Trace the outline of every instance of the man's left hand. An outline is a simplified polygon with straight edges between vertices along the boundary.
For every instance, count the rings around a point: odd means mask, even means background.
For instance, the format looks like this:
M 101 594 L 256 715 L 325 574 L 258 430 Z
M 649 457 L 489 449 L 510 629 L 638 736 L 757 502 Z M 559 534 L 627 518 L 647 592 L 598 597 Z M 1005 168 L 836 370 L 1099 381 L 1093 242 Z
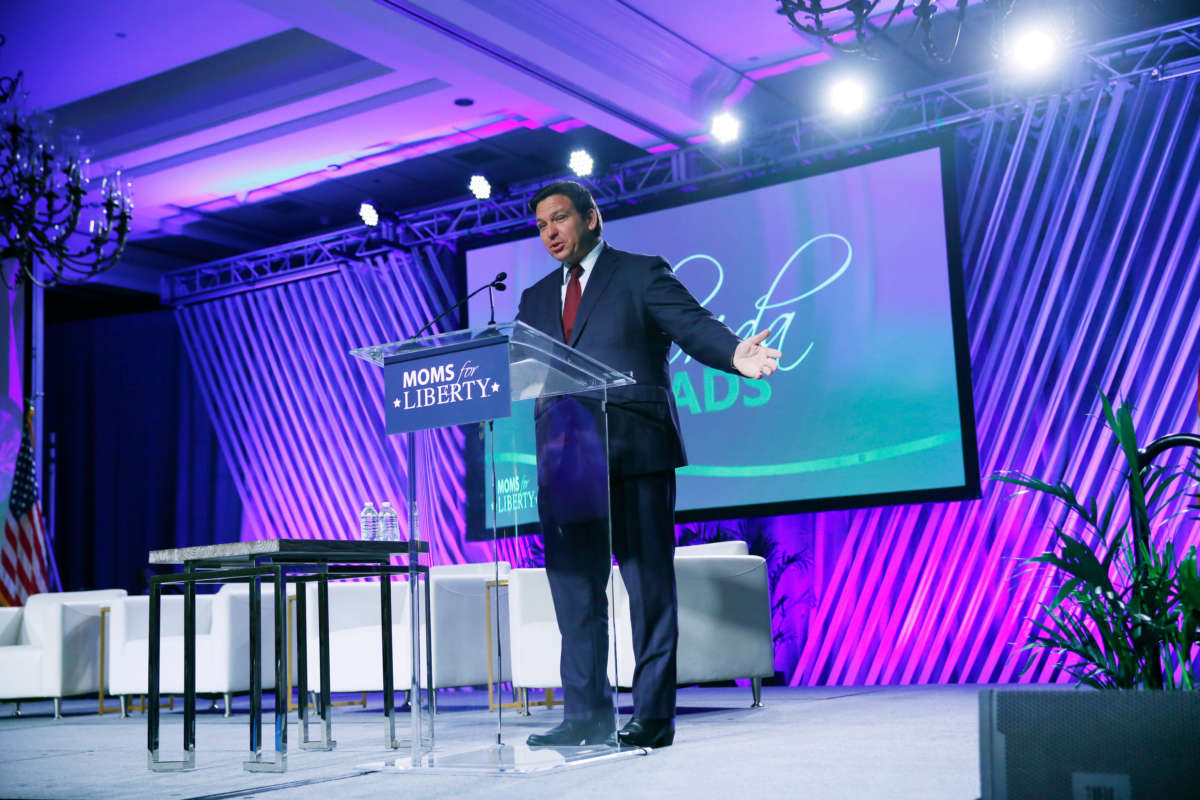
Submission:
M 735 351 L 733 357 L 733 367 L 743 376 L 754 379 L 765 378 L 778 369 L 778 360 L 781 356 L 781 352 L 772 348 L 763 346 L 762 342 L 771 334 L 768 329 L 740 342 Z

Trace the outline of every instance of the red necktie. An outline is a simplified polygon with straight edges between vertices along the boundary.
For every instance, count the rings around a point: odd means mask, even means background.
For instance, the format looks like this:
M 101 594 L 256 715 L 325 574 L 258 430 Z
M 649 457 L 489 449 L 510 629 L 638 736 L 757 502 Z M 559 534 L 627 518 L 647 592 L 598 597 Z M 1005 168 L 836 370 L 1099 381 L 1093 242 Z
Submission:
M 570 278 L 566 291 L 563 309 L 563 323 L 564 342 L 570 342 L 581 297 L 581 289 L 580 276 L 584 270 L 577 264 L 570 267 Z

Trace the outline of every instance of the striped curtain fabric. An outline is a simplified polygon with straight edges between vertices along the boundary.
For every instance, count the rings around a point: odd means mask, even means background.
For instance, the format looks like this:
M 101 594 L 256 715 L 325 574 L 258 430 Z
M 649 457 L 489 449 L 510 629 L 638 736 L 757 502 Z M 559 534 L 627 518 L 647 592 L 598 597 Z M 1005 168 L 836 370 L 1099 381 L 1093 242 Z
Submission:
M 1081 496 L 1105 497 L 1122 486 L 1121 461 L 1100 415 L 1099 391 L 1134 404 L 1138 433 L 1143 444 L 1168 433 L 1198 430 L 1196 384 L 1200 363 L 1200 82 L 1195 77 L 1158 83 L 1150 78 L 1097 93 L 1062 94 L 1027 103 L 960 131 L 960 203 L 969 334 L 983 485 L 982 500 L 822 514 L 773 521 L 772 531 L 786 557 L 789 529 L 806 538 L 813 553 L 806 613 L 775 616 L 781 640 L 796 642 L 777 662 L 794 685 L 1065 681 L 1058 660 L 1021 651 L 1040 605 L 1053 597 L 1052 572 L 1021 563 L 1051 545 L 1051 522 L 1063 520 L 1060 508 L 1032 495 L 1013 496 L 1013 487 L 986 480 L 988 475 L 1013 469 L 1072 484 Z M 1180 516 L 1156 531 L 1157 538 L 1175 537 L 1177 552 L 1200 542 L 1200 524 Z

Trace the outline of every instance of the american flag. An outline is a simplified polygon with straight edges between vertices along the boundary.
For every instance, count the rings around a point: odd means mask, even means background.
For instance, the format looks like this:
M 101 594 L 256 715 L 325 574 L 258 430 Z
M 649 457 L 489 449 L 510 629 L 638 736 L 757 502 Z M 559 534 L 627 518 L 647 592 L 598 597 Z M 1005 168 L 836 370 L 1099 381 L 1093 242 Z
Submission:
M 49 591 L 49 574 L 46 539 L 36 481 L 31 430 L 32 409 L 24 415 L 21 445 L 18 454 L 8 506 L 3 541 L 0 545 L 0 603 L 11 606 L 22 605 L 29 595 Z

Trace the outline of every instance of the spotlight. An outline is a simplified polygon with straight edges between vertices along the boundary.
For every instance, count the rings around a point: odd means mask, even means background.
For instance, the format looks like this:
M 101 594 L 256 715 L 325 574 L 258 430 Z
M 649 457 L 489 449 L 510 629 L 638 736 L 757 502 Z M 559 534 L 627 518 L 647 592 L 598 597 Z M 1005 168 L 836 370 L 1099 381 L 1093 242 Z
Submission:
M 1061 46 L 1060 41 L 1051 28 L 1044 24 L 1035 25 L 1031 24 L 1018 30 L 1012 38 L 1007 54 L 1008 63 L 1015 71 L 1028 75 L 1043 73 L 1057 60 Z
M 368 201 L 361 202 L 358 214 L 365 225 L 373 227 L 379 224 L 379 216 L 377 210 L 372 203 Z
M 830 86 L 827 97 L 829 106 L 833 111 L 842 116 L 847 117 L 857 116 L 865 110 L 868 99 L 868 93 L 866 87 L 859 79 L 852 77 L 845 77 L 836 81 Z
M 482 175 L 476 174 L 471 177 L 469 182 L 468 187 L 474 197 L 479 200 L 490 199 L 492 188 L 488 180 Z
M 728 112 L 723 112 L 713 118 L 710 132 L 713 138 L 722 144 L 727 144 L 739 138 L 741 123 L 737 118 Z
M 569 167 L 575 175 L 582 177 L 590 175 L 594 167 L 594 162 L 591 156 L 583 149 L 572 151 L 569 158 Z

